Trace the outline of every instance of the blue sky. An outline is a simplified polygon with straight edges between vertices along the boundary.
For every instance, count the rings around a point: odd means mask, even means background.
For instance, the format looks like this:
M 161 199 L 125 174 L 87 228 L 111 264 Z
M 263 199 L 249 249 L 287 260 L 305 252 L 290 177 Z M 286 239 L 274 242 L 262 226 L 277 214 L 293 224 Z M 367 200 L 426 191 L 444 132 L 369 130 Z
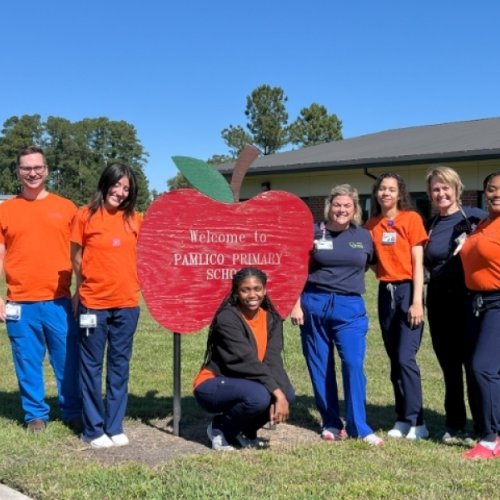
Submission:
M 228 153 L 219 133 L 230 124 L 244 126 L 246 97 L 261 83 L 282 87 L 288 97 L 289 122 L 294 121 L 301 109 L 317 101 L 342 120 L 344 138 L 400 127 L 500 116 L 500 2 L 496 0 L 363 0 L 278 0 L 185 0 L 173 3 L 167 0 L 19 0 L 1 3 L 0 58 L 0 124 L 13 115 L 34 114 L 63 117 L 72 121 L 103 116 L 133 124 L 149 157 L 146 172 L 152 190 L 166 191 L 166 180 L 178 173 L 170 157 L 184 154 L 205 160 L 213 154 Z

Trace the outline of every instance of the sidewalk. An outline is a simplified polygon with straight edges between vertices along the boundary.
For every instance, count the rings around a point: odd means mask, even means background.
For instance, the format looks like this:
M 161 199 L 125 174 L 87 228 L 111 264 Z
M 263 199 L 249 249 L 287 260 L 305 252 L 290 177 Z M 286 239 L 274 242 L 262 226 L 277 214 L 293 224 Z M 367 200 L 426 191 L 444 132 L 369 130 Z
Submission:
M 0 484 L 0 500 L 31 500 L 30 497 L 25 496 L 25 495 L 14 490 L 3 484 Z

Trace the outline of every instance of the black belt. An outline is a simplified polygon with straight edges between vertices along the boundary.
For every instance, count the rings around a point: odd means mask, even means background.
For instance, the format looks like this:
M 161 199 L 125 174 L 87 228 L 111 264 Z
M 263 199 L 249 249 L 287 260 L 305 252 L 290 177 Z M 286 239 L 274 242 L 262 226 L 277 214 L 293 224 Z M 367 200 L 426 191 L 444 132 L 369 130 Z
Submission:
M 487 309 L 489 304 L 496 303 L 494 302 L 500 301 L 500 291 L 482 291 L 478 292 L 474 291 L 470 291 L 470 294 L 473 296 L 472 301 L 472 305 L 475 316 L 479 316 L 481 312 Z

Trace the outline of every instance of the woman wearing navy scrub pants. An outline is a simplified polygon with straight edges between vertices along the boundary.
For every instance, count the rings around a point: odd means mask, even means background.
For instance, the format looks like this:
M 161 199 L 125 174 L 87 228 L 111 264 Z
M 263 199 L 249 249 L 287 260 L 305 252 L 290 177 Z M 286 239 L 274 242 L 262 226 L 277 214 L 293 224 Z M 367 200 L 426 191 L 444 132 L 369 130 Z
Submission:
M 82 441 L 97 449 L 128 445 L 129 440 L 122 428 L 128 400 L 129 370 L 134 338 L 139 316 L 139 284 L 136 265 L 137 257 L 137 239 L 142 219 L 135 209 L 138 189 L 134 172 L 126 165 L 117 163 L 109 166 L 104 170 L 99 180 L 97 189 L 89 205 L 80 209 L 74 220 L 71 238 L 72 261 L 77 281 L 78 292 L 75 296 L 74 310 L 79 312 L 81 331 L 80 359 L 83 409 L 83 426 Z M 102 382 L 104 367 L 106 367 L 106 385 L 104 398 L 102 392 Z
M 427 235 L 420 215 L 411 209 L 410 197 L 403 179 L 396 173 L 385 173 L 380 175 L 373 186 L 372 195 L 372 216 L 364 225 L 371 232 L 377 257 L 376 276 L 379 281 L 378 300 L 378 313 L 384 346 L 389 357 L 391 369 L 390 376 L 394 391 L 396 420 L 394 427 L 387 433 L 390 438 L 404 438 L 413 440 L 427 438 L 429 434 L 423 418 L 423 403 L 420 371 L 416 358 L 421 342 L 423 330 L 423 247 L 427 241 Z
M 466 459 L 477 460 L 500 459 L 500 337 L 499 333 L 500 315 L 500 172 L 495 172 L 486 177 L 483 184 L 489 218 L 482 221 L 465 242 L 460 255 L 464 268 L 466 284 L 471 296 L 473 316 L 471 332 L 473 344 L 471 365 L 473 374 L 477 383 L 482 422 L 482 434 L 479 443 L 472 449 L 463 454 Z

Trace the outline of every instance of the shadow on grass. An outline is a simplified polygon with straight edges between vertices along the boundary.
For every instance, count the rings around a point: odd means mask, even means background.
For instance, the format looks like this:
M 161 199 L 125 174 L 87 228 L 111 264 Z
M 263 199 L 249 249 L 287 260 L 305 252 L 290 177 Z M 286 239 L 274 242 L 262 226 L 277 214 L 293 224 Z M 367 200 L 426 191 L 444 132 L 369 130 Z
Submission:
M 0 416 L 20 423 L 24 423 L 24 414 L 21 407 L 20 391 L 4 392 L 0 392 Z M 49 397 L 44 400 L 50 407 L 50 419 L 52 420 L 60 418 L 58 407 L 57 397 Z
M 140 422 L 167 434 L 173 434 L 173 397 L 158 397 L 158 391 L 148 391 L 145 395 L 139 396 L 130 393 L 126 417 Z M 201 409 L 193 396 L 184 396 L 181 401 L 180 437 L 184 439 L 198 443 L 206 444 L 206 427 L 212 416 Z M 294 404 L 291 409 L 291 414 L 288 423 L 294 426 L 318 432 L 320 428 L 320 423 L 313 396 L 298 395 Z M 367 404 L 367 419 L 370 426 L 376 431 L 381 430 L 386 431 L 392 428 L 395 420 L 394 407 L 390 405 L 377 405 Z M 0 392 L 0 416 L 23 424 L 23 414 L 18 390 L 12 392 Z M 444 417 L 440 413 L 427 409 L 425 413 L 425 420 L 430 432 L 431 439 L 436 437 L 444 425 Z M 57 398 L 50 397 L 45 399 L 51 409 L 50 420 L 60 419 L 57 403 Z M 340 401 L 341 415 L 345 415 L 342 401 Z M 472 427 L 470 421 L 467 426 Z
M 156 397 L 156 391 L 152 391 L 141 397 L 129 394 L 129 401 L 127 417 L 139 420 L 146 425 L 168 434 L 173 434 L 173 397 Z M 193 396 L 184 396 L 181 401 L 180 437 L 186 440 L 206 445 L 206 427 L 211 420 L 212 416 L 201 409 Z M 287 423 L 296 427 L 320 433 L 320 421 L 313 396 L 299 395 L 291 408 L 290 418 Z M 367 419 L 370 426 L 377 432 L 381 430 L 385 432 L 392 428 L 395 421 L 394 407 L 390 405 L 377 405 L 367 404 Z M 425 420 L 430 432 L 431 440 L 436 439 L 444 424 L 444 419 L 443 415 L 432 410 L 425 410 Z M 340 401 L 341 415 L 345 416 L 343 401 Z

